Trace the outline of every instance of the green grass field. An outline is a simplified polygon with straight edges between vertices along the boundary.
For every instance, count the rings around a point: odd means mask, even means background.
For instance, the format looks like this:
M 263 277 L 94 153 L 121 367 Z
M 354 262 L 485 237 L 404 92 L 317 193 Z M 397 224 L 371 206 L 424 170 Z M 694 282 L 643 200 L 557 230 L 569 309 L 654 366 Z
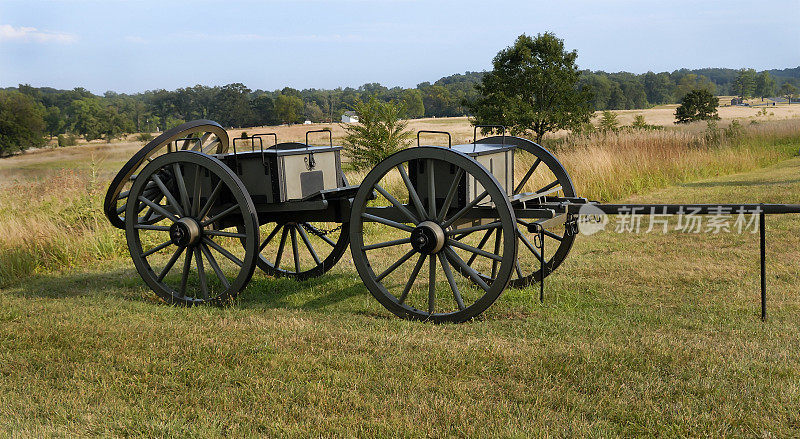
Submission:
M 800 217 L 767 217 L 769 319 L 759 321 L 758 235 L 748 234 L 619 234 L 609 231 L 578 239 L 567 261 L 546 282 L 546 301 L 539 304 L 537 287 L 507 290 L 481 320 L 459 325 L 434 325 L 401 321 L 386 311 L 367 293 L 347 255 L 328 275 L 303 283 L 257 275 L 231 308 L 174 308 L 161 304 L 140 280 L 129 260 L 120 252 L 99 252 L 100 260 L 78 262 L 63 270 L 35 270 L 36 274 L 6 283 L 0 295 L 0 436 L 171 436 L 190 437 L 227 436 L 411 436 L 715 436 L 790 437 L 800 435 L 800 266 Z M 627 200 L 638 202 L 800 202 L 800 157 L 758 170 L 673 186 Z M 122 232 L 102 230 L 121 241 Z

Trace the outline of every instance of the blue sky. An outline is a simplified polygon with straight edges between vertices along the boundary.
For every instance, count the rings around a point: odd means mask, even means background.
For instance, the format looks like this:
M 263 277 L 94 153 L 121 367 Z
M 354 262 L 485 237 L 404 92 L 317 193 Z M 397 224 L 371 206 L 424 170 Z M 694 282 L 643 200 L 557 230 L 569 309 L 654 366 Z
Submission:
M 492 57 L 522 33 L 554 32 L 571 49 L 578 49 L 578 66 L 594 70 L 643 72 L 672 70 L 683 67 L 782 68 L 800 66 L 800 0 L 748 1 L 642 1 L 622 0 L 570 1 L 417 1 L 413 0 L 259 1 L 88 1 L 84 0 L 36 1 L 0 0 L 0 86 L 14 86 L 20 83 L 69 89 L 80 86 L 98 93 L 108 90 L 131 92 L 160 88 L 172 89 L 196 84 L 217 85 L 240 81 L 253 89 L 354 87 L 369 82 L 408 87 L 454 73 L 489 69 Z

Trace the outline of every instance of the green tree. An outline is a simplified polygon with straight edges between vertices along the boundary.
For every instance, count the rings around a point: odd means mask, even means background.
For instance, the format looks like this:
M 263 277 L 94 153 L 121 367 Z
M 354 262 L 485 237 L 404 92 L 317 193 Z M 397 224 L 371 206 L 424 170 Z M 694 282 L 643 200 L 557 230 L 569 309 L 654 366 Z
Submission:
M 265 94 L 257 96 L 251 103 L 251 107 L 255 118 L 255 125 L 275 125 L 278 121 L 275 112 L 274 103 L 273 99 L 269 96 Z
M 635 129 L 647 129 L 648 125 L 643 115 L 642 114 L 638 114 L 634 116 L 634 118 L 633 122 L 631 126 Z
M 775 81 L 770 74 L 766 70 L 757 76 L 755 80 L 755 95 L 760 97 L 762 101 L 767 97 L 773 96 L 776 90 L 776 85 Z
M 240 83 L 233 83 L 221 87 L 217 93 L 214 99 L 212 110 L 215 119 L 224 126 L 236 126 L 238 127 L 250 125 L 254 122 L 254 114 L 250 106 L 249 97 L 250 89 Z M 184 118 L 193 116 L 190 111 L 184 111 L 180 113 Z
M 425 109 L 422 94 L 419 89 L 408 89 L 403 91 L 402 96 L 402 103 L 406 111 L 405 117 L 410 119 L 423 117 L 425 113 Z
M 344 139 L 345 153 L 349 158 L 352 165 L 357 169 L 370 168 L 388 156 L 408 146 L 413 134 L 406 130 L 407 124 L 402 118 L 405 113 L 403 106 L 393 101 L 389 102 L 378 101 L 374 96 L 370 96 L 369 100 L 365 101 L 358 100 L 354 106 L 354 111 L 359 115 L 359 123 L 343 125 L 346 135 Z
M 611 111 L 607 110 L 603 111 L 599 126 L 601 132 L 607 133 L 608 132 L 616 132 L 619 128 L 619 124 L 618 119 L 616 114 Z
M 718 119 L 717 110 L 719 99 L 707 90 L 693 90 L 685 96 L 676 111 L 676 123 L 687 123 L 693 121 Z
M 51 106 L 46 109 L 44 116 L 46 127 L 46 133 L 52 138 L 57 135 L 63 133 L 66 126 L 66 122 L 62 116 L 61 111 L 57 106 Z
M 304 107 L 302 99 L 299 97 L 292 95 L 281 94 L 276 98 L 274 107 L 276 115 L 281 123 L 289 124 L 301 122 L 300 120 Z
M 580 73 L 576 65 L 577 51 L 565 51 L 563 41 L 550 33 L 544 33 L 532 38 L 524 34 L 518 37 L 513 45 L 499 52 L 493 61 L 493 70 L 485 74 L 480 84 L 476 86 L 479 94 L 478 98 L 467 104 L 474 117 L 471 122 L 475 124 L 501 124 L 509 127 L 512 134 L 521 135 L 531 131 L 535 134 L 535 141 L 540 142 L 545 133 L 577 126 L 588 121 L 591 115 L 591 92 L 585 89 L 579 90 L 577 86 Z
M 679 100 L 683 99 L 687 94 L 694 90 L 705 90 L 712 94 L 716 93 L 716 86 L 706 76 L 691 73 L 683 76 L 679 79 L 676 88 L 676 98 Z
M 781 96 L 784 96 L 791 105 L 792 96 L 793 97 L 796 92 L 797 94 L 797 88 L 788 82 L 784 82 L 782 85 L 780 90 Z
M 743 99 L 753 96 L 754 90 L 755 90 L 756 74 L 755 70 L 751 69 L 743 69 L 745 68 L 739 70 L 733 85 L 733 90 L 737 95 Z
M 44 107 L 28 95 L 15 91 L 0 91 L 0 156 L 8 155 L 32 147 L 39 147 L 45 144 L 44 133 L 45 129 L 44 112 Z
M 314 122 L 321 122 L 324 116 L 322 110 L 319 105 L 314 102 L 306 102 L 304 106 L 304 115 L 305 119 Z
M 70 111 L 74 116 L 74 121 L 73 130 L 79 134 L 83 135 L 87 141 L 95 140 L 101 137 L 105 131 L 104 122 L 104 110 L 101 100 L 95 97 L 89 97 L 73 101 L 70 107 Z

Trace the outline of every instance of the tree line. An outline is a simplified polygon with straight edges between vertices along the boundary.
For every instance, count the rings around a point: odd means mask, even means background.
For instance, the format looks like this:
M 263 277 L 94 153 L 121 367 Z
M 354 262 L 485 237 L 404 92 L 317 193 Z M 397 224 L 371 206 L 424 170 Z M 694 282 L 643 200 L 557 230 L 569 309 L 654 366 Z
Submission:
M 480 97 L 477 87 L 487 72 L 467 72 L 444 77 L 432 83 L 424 81 L 413 88 L 387 87 L 377 83 L 368 83 L 357 88 L 315 89 L 298 90 L 288 87 L 275 91 L 253 90 L 240 83 L 212 87 L 199 85 L 171 90 L 152 90 L 134 94 L 122 94 L 111 91 L 99 96 L 79 87 L 69 90 L 21 85 L 0 91 L 0 154 L 8 154 L 25 148 L 44 144 L 43 136 L 53 137 L 67 133 L 79 134 L 88 140 L 103 138 L 112 139 L 130 133 L 163 131 L 185 121 L 202 118 L 215 120 L 227 127 L 233 127 L 301 123 L 306 120 L 314 122 L 337 122 L 344 111 L 352 110 L 357 102 L 373 97 L 382 102 L 394 101 L 401 105 L 404 118 L 465 116 L 471 114 L 468 106 Z M 636 74 L 624 72 L 579 71 L 578 86 L 590 101 L 590 108 L 597 110 L 646 108 L 653 105 L 677 103 L 691 90 L 704 89 L 717 95 L 771 96 L 800 87 L 800 67 L 790 69 L 757 72 L 752 69 L 682 69 L 671 72 Z

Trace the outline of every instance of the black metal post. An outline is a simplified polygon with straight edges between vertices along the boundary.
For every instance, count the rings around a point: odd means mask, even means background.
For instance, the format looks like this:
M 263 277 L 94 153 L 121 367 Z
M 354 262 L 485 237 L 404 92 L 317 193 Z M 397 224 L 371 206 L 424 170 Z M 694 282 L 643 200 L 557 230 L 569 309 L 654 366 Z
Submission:
M 541 272 L 540 287 L 540 303 L 543 303 L 544 297 L 544 280 L 546 275 L 545 270 L 545 256 L 544 231 L 544 227 L 541 225 L 539 225 L 539 239 L 541 248 L 540 261 Z
M 762 321 L 766 320 L 766 274 L 765 251 L 765 215 L 762 209 L 759 215 L 760 246 L 760 264 L 761 286 L 761 317 Z

